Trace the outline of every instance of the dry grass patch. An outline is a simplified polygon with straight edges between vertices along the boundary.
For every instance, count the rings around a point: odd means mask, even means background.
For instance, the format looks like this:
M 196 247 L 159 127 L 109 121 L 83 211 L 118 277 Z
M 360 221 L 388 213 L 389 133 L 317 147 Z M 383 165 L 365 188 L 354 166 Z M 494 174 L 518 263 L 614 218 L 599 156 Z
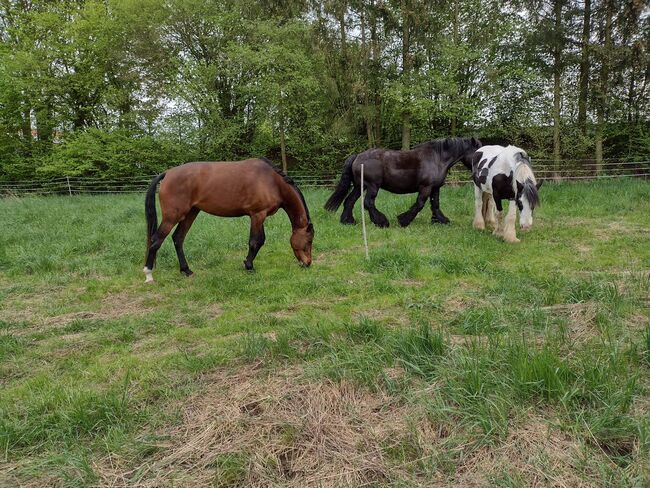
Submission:
M 15 335 L 20 336 L 63 328 L 78 320 L 109 320 L 129 316 L 142 316 L 154 310 L 154 306 L 146 305 L 147 301 L 156 297 L 152 292 L 144 293 L 137 289 L 114 293 L 110 293 L 103 297 L 97 310 L 88 311 L 82 310 L 49 317 L 45 317 L 28 307 L 22 310 L 17 310 L 7 307 L 0 311 L 0 320 L 9 321 L 22 321 L 29 325 L 14 331 Z M 42 296 L 35 299 L 42 300 Z
M 650 227 L 634 224 L 629 222 L 613 221 L 605 225 L 594 226 L 593 233 L 596 238 L 607 241 L 622 235 L 638 235 L 648 237 L 650 237 Z
M 298 368 L 291 368 L 271 374 L 259 371 L 252 367 L 243 367 L 236 371 L 222 370 L 206 379 L 206 389 L 188 401 L 183 411 L 181 424 L 161 434 L 171 440 L 158 447 L 164 448 L 149 463 L 130 470 L 119 469 L 115 459 L 107 459 L 97 468 L 105 485 L 135 484 L 139 486 L 162 486 L 177 482 L 184 486 L 217 485 L 225 480 L 247 486 L 363 486 L 370 483 L 384 483 L 406 474 L 405 470 L 391 465 L 385 454 L 385 449 L 406 430 L 406 420 L 414 416 L 413 407 L 397 404 L 393 398 L 381 393 L 372 394 L 350 384 L 318 383 L 306 381 Z
M 573 343 L 583 344 L 600 335 L 599 331 L 596 324 L 596 319 L 599 309 L 599 305 L 594 302 L 581 302 L 583 303 L 560 304 L 550 306 L 542 307 L 542 310 L 552 313 L 565 319 L 568 325 L 567 335 Z
M 492 486 L 491 480 L 495 480 L 504 474 L 521 481 L 523 486 L 540 486 L 569 487 L 592 486 L 579 476 L 576 467 L 576 460 L 580 453 L 580 444 L 574 439 L 556 429 L 552 429 L 544 419 L 531 415 L 516 427 L 511 429 L 505 441 L 499 446 L 484 446 L 475 451 L 466 459 L 461 462 L 452 483 L 445 486 Z

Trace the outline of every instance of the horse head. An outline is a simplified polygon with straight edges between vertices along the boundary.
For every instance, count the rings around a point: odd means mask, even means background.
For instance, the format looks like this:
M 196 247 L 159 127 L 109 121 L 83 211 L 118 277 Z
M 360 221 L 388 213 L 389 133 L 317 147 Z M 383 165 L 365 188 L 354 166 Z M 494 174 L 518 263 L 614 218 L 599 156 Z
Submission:
M 314 229 L 313 225 L 310 221 L 306 227 L 294 228 L 290 241 L 294 254 L 302 266 L 309 267 L 312 261 L 312 246 L 314 235 Z

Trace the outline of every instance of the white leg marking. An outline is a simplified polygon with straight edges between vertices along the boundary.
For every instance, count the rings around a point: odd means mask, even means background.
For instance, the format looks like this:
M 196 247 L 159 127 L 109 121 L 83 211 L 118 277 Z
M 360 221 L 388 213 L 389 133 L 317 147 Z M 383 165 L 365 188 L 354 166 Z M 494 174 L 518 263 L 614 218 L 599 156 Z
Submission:
M 496 229 L 496 207 L 493 199 L 491 195 L 488 195 L 487 202 L 484 202 L 486 212 L 484 217 L 487 228 L 488 226 Z
M 503 234 L 503 226 L 504 228 L 503 219 L 503 211 L 497 211 L 496 222 L 495 228 L 494 229 L 493 234 L 497 236 L 502 236 Z
M 478 230 L 485 230 L 485 223 L 483 218 L 482 209 L 482 200 L 483 198 L 482 193 L 483 193 L 481 189 L 475 185 L 474 187 L 475 193 L 475 214 L 473 223 L 473 227 Z
M 505 219 L 505 225 L 503 233 L 504 240 L 507 242 L 512 243 L 520 242 L 516 235 L 515 228 L 516 216 L 517 208 L 515 202 L 511 201 L 509 205 L 508 213 Z
M 152 270 L 145 266 L 143 269 L 143 273 L 144 272 L 146 277 L 145 282 L 146 283 L 153 283 L 153 281 Z

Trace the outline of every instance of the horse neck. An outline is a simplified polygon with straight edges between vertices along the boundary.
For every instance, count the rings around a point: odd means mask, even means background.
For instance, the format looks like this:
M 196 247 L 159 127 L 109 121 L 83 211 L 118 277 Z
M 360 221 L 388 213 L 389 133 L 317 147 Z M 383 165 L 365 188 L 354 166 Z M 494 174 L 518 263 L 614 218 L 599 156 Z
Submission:
M 446 175 L 449 170 L 461 160 L 464 155 L 464 151 L 463 153 L 457 155 L 453 154 L 449 154 L 446 158 L 442 160 L 445 174 Z
M 306 210 L 302 199 L 298 193 L 297 189 L 292 185 L 283 181 L 282 182 L 282 192 L 283 202 L 282 207 L 289 217 L 293 230 L 306 227 L 309 223 Z

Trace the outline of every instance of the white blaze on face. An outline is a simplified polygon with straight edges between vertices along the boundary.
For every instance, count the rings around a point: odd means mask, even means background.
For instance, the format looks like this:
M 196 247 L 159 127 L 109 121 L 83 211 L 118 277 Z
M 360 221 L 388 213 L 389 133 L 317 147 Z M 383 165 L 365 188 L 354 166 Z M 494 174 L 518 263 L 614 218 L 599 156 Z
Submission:
M 523 196 L 521 197 L 522 209 L 520 215 L 519 223 L 522 230 L 528 230 L 532 227 L 533 223 L 533 212 L 529 203 L 527 199 Z

